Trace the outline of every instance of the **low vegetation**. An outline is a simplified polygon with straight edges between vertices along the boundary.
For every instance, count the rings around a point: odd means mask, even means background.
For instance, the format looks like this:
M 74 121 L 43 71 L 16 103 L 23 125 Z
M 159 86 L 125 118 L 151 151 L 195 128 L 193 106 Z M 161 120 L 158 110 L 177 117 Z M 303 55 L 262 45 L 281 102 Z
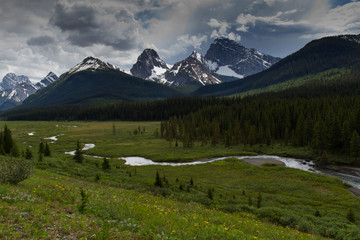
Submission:
M 155 131 L 159 129 L 159 122 L 8 122 L 20 149 L 33 149 L 34 155 L 33 160 L 38 170 L 28 179 L 15 186 L 1 184 L 0 191 L 3 215 L 0 222 L 8 228 L 1 228 L 0 236 L 8 236 L 12 239 L 30 238 L 29 236 L 40 238 L 55 238 L 53 237 L 102 239 L 115 238 L 132 239 L 136 238 L 155 239 L 188 239 L 193 237 L 219 239 L 282 239 L 320 239 L 320 236 L 338 239 L 357 239 L 359 232 L 359 217 L 360 200 L 345 189 L 346 185 L 336 179 L 280 166 L 267 165 L 259 167 L 247 165 L 236 159 L 231 159 L 200 165 L 176 167 L 168 166 L 128 166 L 118 157 L 137 155 L 160 161 L 188 159 L 198 159 L 216 156 L 247 155 L 260 149 L 272 154 L 284 152 L 301 153 L 301 149 L 278 145 L 267 146 L 253 145 L 240 145 L 231 147 L 204 145 L 195 141 L 191 149 L 183 148 L 181 143 L 169 145 L 167 141 L 155 136 Z M 79 164 L 72 155 L 65 155 L 64 151 L 72 151 L 76 149 L 78 139 L 81 147 L 86 143 L 93 143 L 96 147 L 82 152 L 83 161 Z M 51 150 L 51 156 L 43 156 L 42 162 L 38 160 L 38 147 L 41 141 L 48 143 Z M 55 142 L 46 138 L 57 136 Z M 86 155 L 102 156 L 96 159 Z

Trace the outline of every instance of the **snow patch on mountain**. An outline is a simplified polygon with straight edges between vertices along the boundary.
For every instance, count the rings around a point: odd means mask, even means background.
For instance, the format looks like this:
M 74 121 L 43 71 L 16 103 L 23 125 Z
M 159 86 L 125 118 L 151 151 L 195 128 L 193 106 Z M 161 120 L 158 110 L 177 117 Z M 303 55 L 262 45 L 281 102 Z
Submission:
M 32 84 L 28 77 L 23 75 L 17 76 L 16 74 L 12 73 L 8 73 L 2 80 L 0 83 L 0 91 L 2 91 L 12 89 L 16 87 L 18 85 L 22 83 Z
M 235 76 L 232 72 L 227 69 L 228 68 L 239 75 L 235 77 L 241 76 L 245 77 L 267 69 L 275 63 L 281 59 L 277 58 L 264 54 L 260 52 L 255 49 L 249 49 L 243 46 L 237 42 L 226 38 L 219 38 L 214 40 L 210 47 L 205 56 L 205 63 L 211 71 L 211 72 L 218 73 L 219 69 L 224 66 L 220 71 L 224 73 L 233 74 L 228 76 Z
M 19 104 L 23 101 L 28 97 L 33 94 L 40 89 L 45 87 L 57 80 L 57 76 L 54 73 L 50 72 L 47 76 L 38 83 L 34 84 L 30 81 L 28 77 L 24 76 L 18 76 L 14 73 L 10 73 L 5 76 L 2 82 L 0 82 L 1 89 L 6 89 L 1 91 L 0 92 L 0 109 L 5 110 L 14 107 Z
M 232 70 L 229 66 L 230 65 L 225 65 L 227 66 L 222 66 L 218 67 L 218 70 L 216 72 L 217 74 L 226 76 L 230 76 L 242 79 L 243 77 L 244 79 L 244 75 L 241 75 Z
M 106 63 L 96 58 L 92 57 L 86 57 L 82 62 L 78 64 L 67 72 L 69 74 L 75 74 L 75 73 L 83 71 L 88 70 L 94 71 L 98 69 L 105 69 L 116 70 L 120 71 L 120 69 L 114 65 L 110 64 L 111 63 Z

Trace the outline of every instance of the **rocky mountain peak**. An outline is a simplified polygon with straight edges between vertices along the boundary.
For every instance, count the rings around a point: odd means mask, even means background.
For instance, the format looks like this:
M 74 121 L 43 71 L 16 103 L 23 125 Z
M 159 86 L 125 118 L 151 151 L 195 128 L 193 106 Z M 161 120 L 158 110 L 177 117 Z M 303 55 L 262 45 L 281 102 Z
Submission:
M 182 61 L 176 63 L 170 70 L 165 73 L 165 79 L 169 82 L 174 86 L 180 86 L 188 84 L 203 86 L 208 85 L 222 83 L 219 79 L 213 75 L 211 73 L 207 67 L 203 63 L 203 59 L 201 55 L 197 52 L 193 52 L 189 57 Z
M 151 79 L 158 75 L 162 75 L 165 71 L 169 69 L 165 62 L 161 59 L 156 51 L 152 49 L 145 49 L 138 58 L 137 61 L 132 67 L 130 71 L 133 76 L 141 78 L 146 79 L 150 78 Z
M 204 58 L 201 54 L 194 50 L 190 56 L 188 57 L 191 58 L 195 59 L 202 63 L 204 63 Z
M 2 80 L 0 83 L 0 90 L 2 91 L 12 89 L 14 88 L 18 85 L 22 83 L 26 83 L 31 84 L 31 82 L 28 77 L 27 77 L 23 75 L 17 76 L 16 74 L 12 73 L 8 73 Z
M 91 57 L 92 56 L 85 58 L 82 62 L 78 64 L 74 67 L 68 71 L 68 74 L 73 74 L 82 71 L 87 70 L 91 70 L 93 71 L 99 69 L 116 70 L 120 70 L 119 68 L 109 63 L 106 63 L 97 58 Z
M 38 88 L 42 88 L 47 86 L 56 81 L 57 79 L 58 81 L 58 76 L 52 72 L 49 72 L 47 76 L 40 81 L 41 82 L 36 83 L 36 85 Z
M 205 60 L 212 72 L 222 75 L 235 76 L 240 78 L 246 76 L 251 75 L 264 70 L 268 68 L 275 63 L 281 59 L 264 54 L 260 52 L 255 49 L 249 49 L 245 47 L 239 43 L 230 39 L 222 37 L 214 40 L 210 47 L 205 56 Z

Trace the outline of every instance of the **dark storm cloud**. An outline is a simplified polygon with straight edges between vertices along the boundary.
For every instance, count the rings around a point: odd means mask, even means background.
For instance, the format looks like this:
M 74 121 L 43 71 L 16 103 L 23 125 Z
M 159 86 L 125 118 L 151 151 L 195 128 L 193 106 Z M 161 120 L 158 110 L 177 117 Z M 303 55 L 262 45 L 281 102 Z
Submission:
M 86 32 L 94 28 L 99 28 L 100 24 L 96 20 L 96 11 L 94 8 L 84 5 L 75 5 L 71 7 L 67 7 L 60 3 L 57 3 L 55 9 L 54 15 L 50 21 L 52 25 L 59 27 L 63 31 L 71 31 Z
M 114 26 L 110 26 L 106 18 L 112 19 L 111 16 L 102 16 L 99 9 L 86 5 L 77 4 L 70 6 L 66 6 L 62 3 L 58 3 L 55 8 L 54 15 L 49 22 L 60 29 L 65 33 L 68 34 L 67 39 L 72 45 L 83 47 L 88 47 L 98 43 L 106 46 L 110 46 L 114 49 L 122 51 L 132 49 L 136 46 L 134 39 L 132 37 L 130 32 L 125 29 L 123 33 L 125 33 L 123 37 L 119 37 L 117 32 L 114 32 Z M 127 21 L 131 17 L 129 12 L 122 10 L 113 16 L 113 21 L 120 20 L 125 23 L 130 23 Z M 117 23 L 111 22 L 112 25 Z M 126 33 L 130 33 L 127 37 Z
M 49 36 L 42 36 L 38 37 L 32 38 L 27 41 L 27 44 L 30 46 L 43 46 L 51 44 L 55 42 L 53 38 Z

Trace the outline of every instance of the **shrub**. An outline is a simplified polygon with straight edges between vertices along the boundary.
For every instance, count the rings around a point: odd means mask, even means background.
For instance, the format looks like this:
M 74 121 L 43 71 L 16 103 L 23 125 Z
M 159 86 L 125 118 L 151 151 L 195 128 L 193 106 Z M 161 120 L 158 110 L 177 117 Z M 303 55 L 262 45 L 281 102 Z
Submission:
M 16 184 L 26 179 L 30 176 L 31 173 L 33 168 L 33 164 L 31 161 L 23 159 L 15 158 L 5 158 L 1 160 L 0 159 L 1 164 L 0 165 L 0 181 L 4 183 Z
M 158 171 L 157 170 L 155 182 L 155 186 L 159 187 L 163 187 L 163 184 Z
M 88 197 L 89 197 L 87 193 L 81 188 L 80 191 L 81 199 L 81 203 L 78 207 L 78 209 L 81 214 L 85 213 L 86 209 L 88 205 Z
M 352 209 L 349 209 L 349 210 L 346 217 L 347 217 L 348 220 L 353 223 L 355 222 L 355 217 L 354 213 Z

